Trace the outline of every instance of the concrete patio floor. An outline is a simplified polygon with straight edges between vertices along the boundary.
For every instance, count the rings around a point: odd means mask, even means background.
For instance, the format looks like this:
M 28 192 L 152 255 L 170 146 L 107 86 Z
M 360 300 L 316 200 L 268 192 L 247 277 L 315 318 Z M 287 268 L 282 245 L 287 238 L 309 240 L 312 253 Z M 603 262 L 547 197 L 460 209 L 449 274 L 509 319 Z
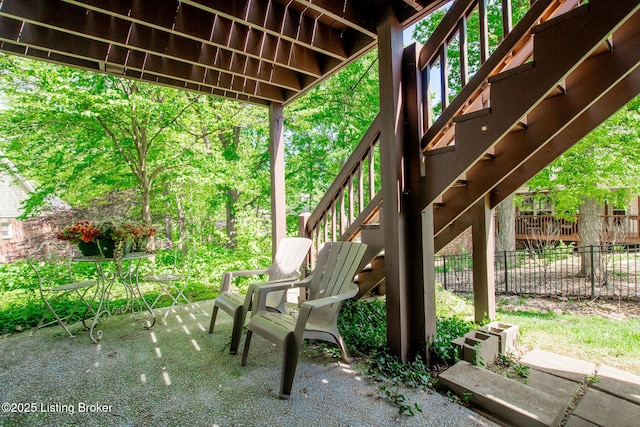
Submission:
M 486 426 L 494 424 L 470 410 L 453 403 L 440 394 L 415 390 L 400 390 L 412 402 L 417 402 L 423 412 L 413 417 L 399 415 L 397 408 L 381 397 L 377 383 L 362 377 L 358 364 L 344 365 L 312 348 L 305 347 L 299 363 L 290 401 L 277 399 L 280 378 L 281 352 L 259 336 L 254 337 L 246 368 L 240 366 L 240 357 L 227 354 L 232 320 L 222 312 L 219 316 L 215 334 L 209 336 L 208 331 L 212 300 L 190 306 L 179 307 L 169 314 L 166 324 L 158 322 L 151 330 L 143 329 L 143 320 L 134 320 L 130 313 L 106 319 L 100 326 L 104 335 L 99 344 L 92 344 L 88 333 L 76 326 L 76 338 L 66 338 L 59 327 L 44 328 L 32 335 L 28 332 L 0 339 L 0 400 L 3 404 L 0 420 L 2 426 L 260 426 L 264 425 L 305 426 Z

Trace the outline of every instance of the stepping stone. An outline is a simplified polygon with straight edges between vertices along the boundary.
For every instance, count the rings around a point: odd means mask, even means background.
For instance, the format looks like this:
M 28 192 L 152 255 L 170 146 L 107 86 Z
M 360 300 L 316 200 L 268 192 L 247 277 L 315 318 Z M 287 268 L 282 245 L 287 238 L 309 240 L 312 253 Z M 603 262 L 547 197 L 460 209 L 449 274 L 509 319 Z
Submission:
M 478 366 L 462 361 L 440 374 L 439 378 L 440 384 L 452 390 L 458 395 L 462 397 L 470 393 L 469 399 L 472 404 L 493 415 L 511 424 L 525 427 L 534 426 L 558 426 L 564 417 L 565 411 L 569 402 L 547 393 L 517 382 Z
M 572 414 L 573 415 L 589 421 L 595 424 L 603 426 L 628 427 L 638 427 L 640 418 L 640 406 L 623 399 L 618 398 L 603 392 L 588 388 L 583 397 L 578 403 Z
M 640 376 L 611 367 L 603 365 L 597 370 L 596 377 L 599 381 L 590 385 L 593 388 L 621 398 L 640 405 Z
M 518 382 L 556 397 L 568 403 L 572 401 L 574 397 L 580 390 L 582 384 L 541 371 L 534 369 L 529 369 L 529 376 L 526 378 L 516 374 L 514 369 L 510 368 L 508 372 L 511 379 Z
M 573 415 L 570 415 L 564 425 L 564 427 L 599 427 L 599 426 L 581 418 Z
M 534 349 L 526 354 L 520 363 L 541 371 L 577 382 L 583 382 L 587 376 L 596 374 L 596 366 L 593 362 L 588 362 L 577 359 L 548 352 L 538 349 Z

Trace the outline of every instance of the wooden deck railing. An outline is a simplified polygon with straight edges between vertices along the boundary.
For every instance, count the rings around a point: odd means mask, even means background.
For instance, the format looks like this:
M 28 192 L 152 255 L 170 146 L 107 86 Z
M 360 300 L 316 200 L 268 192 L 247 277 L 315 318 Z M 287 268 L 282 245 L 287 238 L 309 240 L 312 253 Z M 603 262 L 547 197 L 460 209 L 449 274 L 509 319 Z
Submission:
M 579 218 L 575 221 L 569 221 L 550 215 L 516 215 L 515 226 L 516 240 L 527 240 L 579 242 Z M 600 215 L 601 224 L 600 241 L 610 243 L 640 243 L 640 215 Z
M 425 128 L 421 143 L 423 151 L 446 146 L 454 143 L 454 132 L 453 117 L 488 107 L 488 78 L 523 64 L 531 59 L 533 50 L 533 38 L 531 30 L 534 26 L 576 7 L 579 0 L 537 0 L 514 28 L 511 0 L 503 0 L 499 12 L 502 16 L 501 28 L 490 28 L 487 17 L 489 13 L 486 0 L 457 0 L 451 7 L 420 52 L 419 65 L 423 78 L 423 122 Z M 496 47 L 494 53 L 490 52 L 489 35 L 490 31 L 502 38 L 501 43 Z M 477 14 L 478 30 L 473 34 L 479 34 L 478 40 L 469 40 L 469 21 L 476 21 Z M 479 52 L 479 60 L 469 66 L 472 51 Z M 456 73 L 456 88 L 450 88 L 450 77 Z M 458 61 L 455 63 L 449 59 L 455 48 Z M 436 104 L 431 101 L 435 95 L 441 100 Z M 439 75 L 438 79 L 431 78 L 435 72 Z M 439 82 L 439 87 L 433 87 L 434 81 Z
M 423 78 L 423 112 L 425 127 L 421 144 L 423 151 L 448 145 L 453 142 L 453 118 L 458 115 L 483 108 L 487 97 L 482 95 L 488 88 L 487 77 L 520 65 L 530 59 L 532 54 L 531 28 L 540 23 L 575 7 L 579 0 L 538 0 L 520 22 L 525 24 L 513 28 L 510 0 L 502 0 L 502 43 L 491 54 L 488 40 L 490 29 L 487 20 L 487 0 L 457 0 L 453 4 L 420 53 L 419 63 Z M 381 206 L 380 179 L 375 165 L 379 160 L 379 124 L 376 118 L 314 211 L 303 219 L 300 228 L 300 234 L 313 239 L 317 249 L 322 242 L 354 239 L 359 232 L 361 225 L 375 220 Z M 453 40 L 457 40 L 460 47 L 460 60 L 459 69 L 461 85 L 459 94 L 451 93 L 448 85 L 450 68 L 447 55 Z M 429 78 L 431 70 L 440 67 L 440 94 L 444 111 L 437 117 L 430 100 Z M 479 46 L 470 46 L 467 27 L 468 18 L 475 13 L 479 16 Z M 470 49 L 479 49 L 481 58 L 477 72 L 472 77 L 468 61 Z
M 377 214 L 381 202 L 380 189 L 379 162 L 379 140 L 380 130 L 378 117 L 376 117 L 332 184 L 315 209 L 308 217 L 303 225 L 300 234 L 313 240 L 316 248 L 322 243 L 327 241 L 350 240 L 359 232 L 361 224 L 365 223 Z

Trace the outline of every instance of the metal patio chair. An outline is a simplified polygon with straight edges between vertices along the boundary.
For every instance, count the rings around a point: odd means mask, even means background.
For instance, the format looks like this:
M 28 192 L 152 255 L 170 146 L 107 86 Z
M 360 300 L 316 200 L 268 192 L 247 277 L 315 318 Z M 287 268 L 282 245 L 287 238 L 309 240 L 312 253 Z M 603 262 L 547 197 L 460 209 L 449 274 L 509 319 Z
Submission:
M 41 328 L 56 323 L 60 325 L 71 338 L 75 336 L 69 329 L 67 323 L 79 309 L 84 309 L 83 322 L 85 329 L 89 329 L 85 322 L 88 317 L 96 315 L 91 305 L 99 289 L 97 280 L 80 281 L 75 279 L 71 266 L 73 255 L 73 250 L 68 244 L 51 240 L 47 240 L 40 245 L 38 249 L 28 255 L 27 260 L 31 268 L 35 271 L 38 281 L 40 294 L 45 305 L 45 312 L 36 328 Z M 73 298 L 77 299 L 71 309 L 65 310 L 63 302 Z M 45 322 L 49 315 L 53 316 L 53 320 Z M 93 296 L 87 299 L 88 294 L 93 290 Z M 63 310 L 66 314 L 61 314 Z
M 187 305 L 193 305 L 184 293 L 188 286 L 191 276 L 193 264 L 197 250 L 197 247 L 192 239 L 187 238 L 174 243 L 174 248 L 171 252 L 172 261 L 172 266 L 171 271 L 148 275 L 142 278 L 140 282 L 152 283 L 158 285 L 160 290 L 154 301 L 149 305 L 152 310 L 163 295 L 167 295 L 172 301 L 171 306 L 167 308 L 162 321 L 165 322 L 168 315 L 176 305 L 183 303 Z

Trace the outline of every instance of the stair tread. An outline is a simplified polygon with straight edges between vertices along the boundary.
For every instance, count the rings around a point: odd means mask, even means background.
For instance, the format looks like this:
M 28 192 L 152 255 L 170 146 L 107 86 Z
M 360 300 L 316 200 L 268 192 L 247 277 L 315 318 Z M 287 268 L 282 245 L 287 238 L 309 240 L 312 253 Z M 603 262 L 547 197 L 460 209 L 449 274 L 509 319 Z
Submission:
M 588 12 L 589 4 L 584 4 L 563 14 L 556 17 L 550 19 L 536 26 L 532 30 L 532 34 L 538 33 L 575 17 Z
M 371 223 L 367 224 L 361 224 L 360 227 L 363 230 L 376 230 L 380 229 L 380 224 L 378 223 Z
M 557 426 L 562 420 L 569 402 L 547 393 L 528 386 L 467 362 L 462 361 L 440 374 L 439 379 L 441 384 L 451 389 L 461 396 L 471 391 L 471 403 L 515 425 L 548 426 Z
M 566 88 L 564 84 L 563 83 L 558 85 L 547 95 L 546 99 L 556 96 L 565 95 L 566 93 Z
M 473 119 L 479 117 L 485 116 L 490 114 L 492 109 L 488 108 L 484 108 L 479 110 L 478 110 L 460 115 L 453 118 L 453 123 L 458 123 Z
M 455 145 L 450 145 L 448 146 L 440 147 L 425 151 L 423 156 L 433 156 L 446 153 L 455 151 Z
M 612 50 L 613 52 L 613 38 L 610 36 L 591 53 L 590 58 L 611 52 Z
M 520 73 L 525 72 L 534 68 L 534 62 L 530 61 L 518 66 L 490 77 L 488 78 L 489 83 L 494 83 Z

